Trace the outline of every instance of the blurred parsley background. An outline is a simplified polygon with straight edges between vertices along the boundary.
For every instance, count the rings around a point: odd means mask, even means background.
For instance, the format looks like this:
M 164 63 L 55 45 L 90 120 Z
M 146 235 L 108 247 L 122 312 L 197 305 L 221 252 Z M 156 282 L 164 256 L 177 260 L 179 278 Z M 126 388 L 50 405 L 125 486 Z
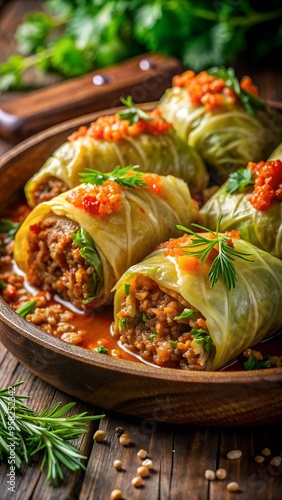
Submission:
M 282 30 L 282 9 L 280 0 L 270 0 L 263 2 L 248 0 L 199 0 L 195 1 L 183 0 L 47 0 L 42 2 L 43 12 L 29 12 L 18 27 L 15 35 L 19 50 L 0 65 L 0 91 L 26 88 L 25 73 L 29 68 L 37 68 L 46 73 L 56 73 L 65 78 L 81 75 L 97 68 L 113 64 L 138 54 L 151 51 L 156 51 L 177 57 L 181 60 L 184 67 L 199 71 L 212 66 L 235 65 L 241 60 L 250 65 L 265 65 L 281 68 Z

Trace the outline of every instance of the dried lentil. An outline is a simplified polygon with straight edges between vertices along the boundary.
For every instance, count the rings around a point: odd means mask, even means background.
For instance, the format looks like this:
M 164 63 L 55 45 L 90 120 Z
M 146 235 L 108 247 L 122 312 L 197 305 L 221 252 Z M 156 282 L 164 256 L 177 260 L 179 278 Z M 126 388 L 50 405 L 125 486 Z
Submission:
M 237 482 L 233 481 L 234 482 L 229 482 L 226 487 L 226 489 L 230 492 L 234 492 L 239 491 L 239 484 Z
M 282 460 L 280 456 L 276 456 L 272 458 L 270 462 L 270 465 L 278 467 L 282 464 L 281 463 Z
M 111 500 L 118 500 L 122 499 L 122 491 L 117 489 L 116 489 L 111 492 L 111 497 L 110 495 Z
M 138 466 L 137 473 L 138 475 L 142 477 L 147 477 L 149 474 L 149 468 L 147 466 L 143 466 L 143 465 L 139 467 Z
M 101 430 L 97 430 L 94 435 L 93 438 L 95 441 L 100 442 L 104 440 L 106 436 L 106 435 L 105 431 Z
M 114 459 L 113 465 L 115 469 L 122 469 L 122 464 L 121 460 L 117 460 L 119 459 L 115 460 Z
M 137 476 L 133 478 L 131 482 L 131 484 L 135 487 L 140 487 L 142 485 L 143 481 L 141 476 Z
M 140 449 L 137 454 L 138 457 L 142 459 L 145 459 L 147 456 L 147 451 L 143 449 Z
M 131 438 L 128 434 L 125 433 L 121 434 L 121 435 L 119 439 L 121 445 L 122 444 L 124 446 L 129 445 L 131 442 Z
M 262 453 L 262 455 L 266 456 L 270 456 L 271 454 L 271 450 L 268 448 L 264 448 L 261 453 Z
M 254 457 L 256 458 L 254 459 L 256 463 L 262 463 L 266 460 L 265 459 L 262 455 L 258 455 Z
M 144 466 L 148 467 L 148 469 L 153 469 L 153 461 L 151 459 L 147 459 L 143 461 L 142 464 Z
M 205 478 L 208 480 L 214 480 L 216 476 L 215 472 L 214 471 L 214 470 L 207 469 L 205 472 Z
M 240 450 L 232 450 L 228 452 L 226 456 L 227 456 L 227 459 L 232 460 L 237 459 L 242 457 L 242 451 Z
M 216 473 L 216 478 L 220 480 L 224 480 L 227 476 L 227 471 L 223 468 L 219 468 L 218 470 L 217 468 L 215 475 Z

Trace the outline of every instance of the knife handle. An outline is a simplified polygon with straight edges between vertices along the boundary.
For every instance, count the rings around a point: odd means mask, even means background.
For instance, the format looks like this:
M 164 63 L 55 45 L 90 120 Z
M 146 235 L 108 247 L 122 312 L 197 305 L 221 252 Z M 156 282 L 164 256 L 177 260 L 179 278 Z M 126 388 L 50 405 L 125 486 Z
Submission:
M 141 55 L 112 66 L 41 89 L 27 93 L 15 99 L 2 104 L 0 108 L 0 135 L 8 139 L 19 141 L 35 133 L 61 122 L 99 110 L 120 106 L 120 96 L 126 97 L 131 94 L 134 103 L 157 101 L 171 84 L 173 76 L 183 71 L 182 65 L 177 58 L 162 56 L 156 53 L 150 53 Z

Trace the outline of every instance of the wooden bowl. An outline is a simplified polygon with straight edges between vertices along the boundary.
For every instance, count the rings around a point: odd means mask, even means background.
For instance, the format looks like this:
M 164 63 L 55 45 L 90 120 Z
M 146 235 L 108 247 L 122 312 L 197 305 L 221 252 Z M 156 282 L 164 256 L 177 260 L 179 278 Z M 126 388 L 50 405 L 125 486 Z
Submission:
M 268 424 L 280 421 L 282 417 L 282 368 L 246 372 L 193 372 L 162 368 L 156 368 L 140 363 L 121 360 L 101 355 L 62 341 L 48 334 L 19 316 L 1 298 L 0 305 L 0 339 L 8 350 L 24 365 L 39 377 L 59 389 L 74 397 L 104 408 L 154 421 L 215 426 L 228 426 Z M 16 146 L 0 159 L 0 214 L 33 174 L 72 131 L 76 130 L 80 125 L 89 123 L 102 114 L 110 114 L 113 109 L 81 117 L 51 128 L 38 134 Z M 146 104 L 143 109 L 150 109 L 153 104 Z

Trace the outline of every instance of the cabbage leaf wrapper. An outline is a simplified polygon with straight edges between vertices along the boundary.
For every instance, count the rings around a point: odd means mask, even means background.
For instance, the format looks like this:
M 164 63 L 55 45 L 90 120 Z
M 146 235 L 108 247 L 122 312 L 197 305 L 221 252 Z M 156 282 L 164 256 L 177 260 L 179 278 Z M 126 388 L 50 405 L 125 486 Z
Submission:
M 268 159 L 269 160 L 281 160 L 282 162 L 282 142 L 272 153 Z
M 221 225 L 221 231 L 239 230 L 242 239 L 247 241 L 281 259 L 282 259 L 282 203 L 278 200 L 273 200 L 268 208 L 262 211 L 255 208 L 249 200 L 249 196 L 253 193 L 253 186 L 247 186 L 241 191 L 236 191 L 232 193 L 227 191 L 229 180 L 219 188 L 203 206 L 200 210 L 200 224 L 215 231 L 219 215 L 223 214 Z
M 142 133 L 133 138 L 126 134 L 121 140 L 98 140 L 88 135 L 68 141 L 61 145 L 28 182 L 25 187 L 25 193 L 29 206 L 34 207 L 39 201 L 46 201 L 53 196 L 52 192 L 53 184 L 61 183 L 60 191 L 75 187 L 82 182 L 80 174 L 87 169 L 95 169 L 104 173 L 112 171 L 117 165 L 124 167 L 128 165 L 139 165 L 141 170 L 148 172 L 153 172 L 162 175 L 171 175 L 181 178 L 187 182 L 192 193 L 202 192 L 207 185 L 209 177 L 203 161 L 197 152 L 192 148 L 171 129 L 167 132 L 155 136 L 148 134 Z
M 166 254 L 166 248 L 159 248 L 141 262 L 131 267 L 121 278 L 115 287 L 114 311 L 115 317 L 114 331 L 124 347 L 140 355 L 146 360 L 154 363 L 156 359 L 159 365 L 186 369 L 214 371 L 221 368 L 244 350 L 280 329 L 282 325 L 281 307 L 282 303 L 282 261 L 247 242 L 239 239 L 233 239 L 234 246 L 237 251 L 251 254 L 252 262 L 236 258 L 233 263 L 236 270 L 237 279 L 235 288 L 229 290 L 221 276 L 212 288 L 208 276 L 209 266 L 205 263 L 194 268 L 185 265 L 183 260 L 187 256 L 181 257 Z M 184 318 L 190 316 L 191 312 L 201 317 L 201 324 L 198 319 L 198 335 L 187 350 L 182 351 L 189 334 L 177 330 Z M 213 347 L 206 341 L 206 362 L 200 367 L 196 360 L 202 357 L 199 345 L 209 338 L 209 333 Z M 142 292 L 150 300 L 148 283 L 151 283 L 154 302 L 151 309 L 145 309 L 146 301 L 142 302 Z M 159 325 L 165 321 L 166 316 L 170 322 L 164 323 L 167 328 L 162 336 Z M 178 360 L 177 366 L 166 364 L 169 357 Z M 133 296 L 138 283 L 143 280 L 144 287 L 137 290 L 139 295 Z M 169 316 L 169 308 L 178 311 L 177 316 Z M 161 300 L 156 303 L 156 296 L 162 291 Z M 155 328 L 155 333 L 150 332 L 150 327 Z M 190 329 L 187 323 L 181 327 Z
M 48 290 L 73 304 L 80 309 L 96 309 L 112 302 L 112 288 L 123 273 L 129 266 L 143 258 L 161 242 L 173 235 L 180 235 L 176 226 L 180 221 L 189 224 L 196 218 L 196 210 L 187 185 L 184 181 L 172 176 L 159 176 L 160 194 L 148 189 L 121 187 L 121 206 L 119 210 L 103 216 L 91 213 L 69 201 L 70 197 L 82 192 L 91 185 L 83 184 L 35 207 L 30 213 L 15 236 L 14 257 L 17 264 L 26 274 L 28 282 L 40 289 Z
M 164 118 L 173 124 L 175 130 L 191 146 L 196 149 L 207 165 L 208 169 L 215 173 L 215 182 L 220 185 L 225 181 L 229 173 L 245 166 L 250 160 L 255 162 L 269 157 L 272 152 L 282 141 L 282 120 L 275 111 L 266 106 L 264 110 L 257 109 L 252 116 L 240 103 L 229 104 L 215 112 L 207 110 L 204 105 L 196 106 L 191 104 L 187 91 L 180 87 L 172 87 L 166 91 L 158 104 Z

